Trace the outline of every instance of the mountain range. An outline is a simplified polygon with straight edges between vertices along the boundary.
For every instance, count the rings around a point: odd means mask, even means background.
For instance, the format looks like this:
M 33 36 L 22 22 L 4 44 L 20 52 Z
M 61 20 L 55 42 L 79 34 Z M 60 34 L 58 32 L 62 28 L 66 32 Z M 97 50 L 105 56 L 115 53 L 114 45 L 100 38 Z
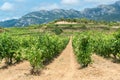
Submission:
M 114 3 L 109 5 L 100 5 L 94 8 L 87 8 L 82 11 L 78 11 L 73 9 L 68 10 L 60 9 L 47 10 L 43 10 L 32 12 L 29 13 L 25 15 L 18 19 L 14 19 L 3 21 L 0 22 L 0 26 L 5 27 L 20 26 L 20 27 L 27 26 L 33 24 L 41 24 L 50 22 L 57 19 L 64 18 L 86 18 L 94 20 L 98 20 L 111 21 L 120 21 L 120 1 L 118 1 Z

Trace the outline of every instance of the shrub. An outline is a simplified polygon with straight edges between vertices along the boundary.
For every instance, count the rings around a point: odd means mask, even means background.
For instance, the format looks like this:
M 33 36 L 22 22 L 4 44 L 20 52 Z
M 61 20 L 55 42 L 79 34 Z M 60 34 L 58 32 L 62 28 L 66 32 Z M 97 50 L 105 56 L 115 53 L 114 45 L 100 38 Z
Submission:
M 77 61 L 81 64 L 82 67 L 87 67 L 89 63 L 90 64 L 92 61 L 91 56 L 92 48 L 91 50 L 90 40 L 89 36 L 87 36 L 83 34 L 84 35 L 78 36 L 76 36 L 73 41 L 73 45 L 75 53 L 77 57 Z M 77 38 L 78 38 L 78 39 L 77 40 Z
M 14 39 L 10 36 L 8 34 L 4 34 L 4 35 L 0 37 L 0 51 L 1 59 L 5 58 L 7 64 L 12 64 L 13 61 L 17 59 L 17 56 L 19 48 L 19 42 L 18 41 Z
M 56 35 L 60 35 L 63 31 L 61 28 L 57 27 L 55 27 L 53 31 Z

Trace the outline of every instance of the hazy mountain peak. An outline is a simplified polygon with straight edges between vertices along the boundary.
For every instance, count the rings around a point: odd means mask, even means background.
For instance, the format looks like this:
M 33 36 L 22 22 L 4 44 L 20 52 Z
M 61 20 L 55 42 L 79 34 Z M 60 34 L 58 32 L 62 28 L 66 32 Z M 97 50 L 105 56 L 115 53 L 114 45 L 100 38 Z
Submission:
M 120 0 L 118 1 L 116 1 L 115 4 L 120 6 Z

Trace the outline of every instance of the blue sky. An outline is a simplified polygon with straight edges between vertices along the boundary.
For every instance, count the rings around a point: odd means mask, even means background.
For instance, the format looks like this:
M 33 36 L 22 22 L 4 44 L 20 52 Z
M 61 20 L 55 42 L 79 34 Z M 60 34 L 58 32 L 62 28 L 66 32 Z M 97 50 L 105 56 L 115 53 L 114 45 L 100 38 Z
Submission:
M 90 8 L 98 6 L 96 5 L 105 4 L 110 4 L 115 2 L 116 1 L 118 0 L 0 0 L 0 21 L 5 20 L 6 20 L 14 18 L 19 18 L 24 15 L 28 13 L 33 11 L 37 11 L 45 9 L 48 10 L 53 9 L 57 9 L 55 8 L 60 9 L 58 8 L 63 9 L 70 9 L 83 10 L 85 8 Z

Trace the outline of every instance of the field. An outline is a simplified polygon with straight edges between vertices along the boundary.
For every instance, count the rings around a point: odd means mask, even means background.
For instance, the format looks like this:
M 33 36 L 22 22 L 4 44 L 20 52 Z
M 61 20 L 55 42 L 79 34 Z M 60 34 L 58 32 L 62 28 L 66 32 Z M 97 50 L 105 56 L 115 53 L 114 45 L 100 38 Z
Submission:
M 82 20 L 77 19 L 77 21 L 70 20 L 68 19 L 69 20 L 60 21 L 60 20 L 52 22 L 47 24 L 37 25 L 32 25 L 28 27 L 24 27 L 0 28 L 0 71 L 1 75 L 0 76 L 0 80 L 119 80 L 120 78 L 120 32 L 119 28 L 120 24 L 115 22 L 111 23 L 99 22 L 91 21 L 82 19 Z

